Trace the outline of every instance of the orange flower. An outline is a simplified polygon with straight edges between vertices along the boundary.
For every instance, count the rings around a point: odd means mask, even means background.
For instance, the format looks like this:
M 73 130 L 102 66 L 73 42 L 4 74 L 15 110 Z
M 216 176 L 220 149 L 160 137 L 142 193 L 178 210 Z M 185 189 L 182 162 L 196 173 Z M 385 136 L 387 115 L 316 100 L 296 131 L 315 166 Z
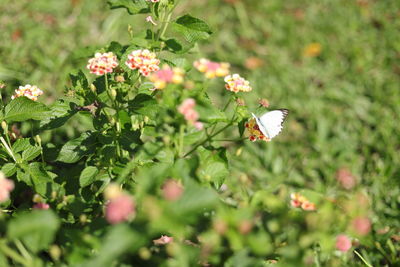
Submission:
M 317 43 L 311 43 L 305 47 L 303 52 L 304 56 L 309 57 L 314 57 L 319 56 L 322 50 L 322 48 L 321 44 Z
M 308 199 L 299 193 L 292 193 L 291 196 L 291 205 L 296 208 L 300 207 L 304 210 L 308 211 L 312 211 L 316 210 L 316 208 L 315 204 L 309 201 L 308 200 Z

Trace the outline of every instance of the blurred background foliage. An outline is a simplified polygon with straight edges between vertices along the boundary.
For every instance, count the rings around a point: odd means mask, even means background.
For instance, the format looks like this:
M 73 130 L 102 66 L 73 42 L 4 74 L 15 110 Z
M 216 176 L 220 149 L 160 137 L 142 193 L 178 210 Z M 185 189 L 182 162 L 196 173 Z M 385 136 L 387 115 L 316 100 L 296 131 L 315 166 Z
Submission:
M 282 238 L 292 243 L 309 244 L 309 240 L 290 240 L 306 228 L 312 241 L 317 231 L 328 228 L 334 233 L 336 227 L 350 223 L 341 217 L 341 212 L 334 209 L 332 203 L 340 198 L 351 218 L 360 215 L 370 217 L 373 231 L 365 240 L 365 257 L 373 262 L 394 257 L 393 247 L 399 248 L 400 208 L 400 125 L 397 121 L 400 113 L 400 19 L 400 5 L 397 1 L 349 0 L 327 1 L 301 1 L 210 0 L 188 1 L 181 0 L 175 14 L 185 11 L 204 19 L 215 32 L 208 41 L 192 50 L 192 58 L 206 57 L 231 63 L 234 71 L 250 80 L 255 93 L 244 96 L 247 105 L 256 111 L 260 97 L 268 99 L 271 108 L 289 108 L 290 114 L 282 134 L 270 143 L 252 143 L 245 140 L 243 149 L 237 150 L 227 142 L 226 147 L 231 151 L 231 176 L 225 181 L 228 189 L 225 201 L 236 205 L 260 207 L 274 212 L 284 205 L 290 192 L 308 188 L 318 199 L 333 200 L 319 207 L 326 212 L 307 215 L 306 225 L 294 212 L 267 223 L 271 232 L 285 232 L 286 236 Z M 75 68 L 83 68 L 94 49 L 103 47 L 113 40 L 124 44 L 129 42 L 128 25 L 135 31 L 145 24 L 145 16 L 129 16 L 123 9 L 109 10 L 106 1 L 64 0 L 53 1 L 43 0 L 1 0 L 0 5 L 0 78 L 8 84 L 2 98 L 9 100 L 14 88 L 28 83 L 38 85 L 47 95 L 45 102 L 52 102 L 64 92 L 69 83 L 68 73 Z M 357 180 L 355 187 L 350 190 L 341 189 L 336 178 L 338 170 L 346 168 Z M 70 137 L 85 128 L 84 122 L 76 120 L 69 123 L 69 129 L 61 129 Z M 213 82 L 209 89 L 218 103 L 218 96 L 226 94 L 222 82 Z M 295 245 L 286 248 L 282 255 L 297 258 Z M 330 243 L 336 236 L 318 236 L 323 242 Z M 259 200 L 257 193 L 264 191 Z

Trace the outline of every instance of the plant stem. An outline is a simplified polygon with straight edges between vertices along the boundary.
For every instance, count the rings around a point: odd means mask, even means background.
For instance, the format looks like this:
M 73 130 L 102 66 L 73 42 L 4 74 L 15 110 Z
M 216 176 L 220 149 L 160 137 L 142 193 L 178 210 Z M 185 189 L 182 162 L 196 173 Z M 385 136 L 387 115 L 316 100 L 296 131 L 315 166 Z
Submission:
M 16 262 L 17 262 L 25 266 L 31 266 L 30 263 L 32 263 L 21 256 L 16 252 L 12 249 L 7 246 L 4 241 L 1 241 L 0 244 L 0 249 L 5 255 L 9 257 Z
M 172 14 L 172 10 L 168 15 L 167 19 L 161 32 L 160 37 L 161 38 L 163 38 L 167 28 L 170 22 L 170 21 Z
M 195 151 L 198 147 L 211 140 L 212 138 L 220 133 L 232 125 L 232 123 L 229 123 L 211 135 L 209 136 L 205 139 L 193 147 L 192 150 L 191 150 L 184 155 L 183 157 L 185 157 L 189 155 Z
M 17 240 L 14 241 L 15 244 L 17 248 L 22 255 L 26 260 L 31 261 L 32 259 L 31 255 L 29 253 L 24 246 L 21 241 L 17 239 Z
M 362 256 L 362 255 L 355 250 L 354 249 L 354 253 L 362 260 L 365 265 L 369 267 L 374 267 L 366 261 Z
M 181 125 L 180 128 L 179 142 L 178 153 L 178 157 L 180 157 L 183 151 L 184 135 L 185 125 Z
M 17 161 L 10 147 L 2 136 L 0 136 L 0 140 L 10 156 L 12 157 L 15 162 L 17 162 Z

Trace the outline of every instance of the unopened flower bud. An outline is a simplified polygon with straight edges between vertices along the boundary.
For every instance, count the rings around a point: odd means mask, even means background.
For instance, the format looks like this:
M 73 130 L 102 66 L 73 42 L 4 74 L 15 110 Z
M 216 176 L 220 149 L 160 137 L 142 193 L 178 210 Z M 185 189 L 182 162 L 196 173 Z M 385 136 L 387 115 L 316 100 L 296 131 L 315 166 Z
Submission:
M 6 122 L 4 121 L 2 121 L 1 124 L 2 129 L 6 132 L 8 131 L 8 126 Z
M 115 89 L 111 89 L 111 96 L 113 100 L 115 100 L 117 95 L 117 91 Z
M 96 92 L 97 89 L 96 88 L 94 84 L 92 84 L 91 83 L 90 88 L 92 92 Z
M 86 214 L 81 214 L 79 218 L 80 222 L 83 224 L 85 224 L 87 222 L 87 218 Z
M 52 259 L 56 261 L 58 261 L 61 255 L 61 251 L 60 247 L 56 245 L 52 245 L 49 250 L 49 253 Z
M 39 203 L 43 201 L 43 200 L 41 196 L 37 194 L 36 193 L 33 197 L 32 201 L 35 203 Z
M 144 122 L 147 124 L 149 121 L 149 117 L 145 116 L 144 118 Z
M 141 259 L 146 260 L 150 259 L 151 255 L 151 252 L 145 247 L 143 247 L 139 249 L 139 255 Z
M 34 138 L 36 142 L 40 145 L 41 145 L 41 137 L 38 135 L 37 134 Z

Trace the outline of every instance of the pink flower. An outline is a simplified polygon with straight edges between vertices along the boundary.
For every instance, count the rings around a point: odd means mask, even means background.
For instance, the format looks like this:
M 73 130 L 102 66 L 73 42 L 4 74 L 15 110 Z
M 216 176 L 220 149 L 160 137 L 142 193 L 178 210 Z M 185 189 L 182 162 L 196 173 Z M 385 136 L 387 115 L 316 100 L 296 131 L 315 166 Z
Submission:
M 165 236 L 167 235 L 163 235 L 158 239 L 153 240 L 153 243 L 156 245 L 163 245 L 173 242 L 173 237 Z
M 183 192 L 183 188 L 181 184 L 175 180 L 173 179 L 168 179 L 164 184 L 162 188 L 164 198 L 169 201 L 173 201 L 178 200 L 181 196 Z
M 157 25 L 154 21 L 152 17 L 153 16 L 147 16 L 146 19 L 146 21 L 151 23 L 156 26 Z
M 196 129 L 200 130 L 203 129 L 203 125 L 202 123 L 197 121 L 199 119 L 199 115 L 197 111 L 194 108 L 196 104 L 195 100 L 191 98 L 187 98 L 189 99 L 184 100 L 182 104 L 178 107 L 178 111 L 182 114 L 183 114 L 185 118 L 188 122 L 196 127 Z
M 133 200 L 130 196 L 126 194 L 122 194 L 122 195 L 116 197 L 110 200 L 108 204 L 106 206 L 106 218 L 108 222 L 112 224 L 116 224 L 127 220 L 133 216 L 135 215 L 135 204 Z
M 124 63 L 131 69 L 139 69 L 139 71 L 143 76 L 147 76 L 152 72 L 157 71 L 160 69 L 158 65 L 159 65 L 160 61 L 156 58 L 156 54 L 146 49 L 144 50 L 138 50 L 132 51 L 128 56 L 128 60 Z
M 194 67 L 198 70 L 203 73 L 205 73 L 206 78 L 210 78 L 209 79 L 217 77 L 223 77 L 229 74 L 229 67 L 230 67 L 229 63 L 222 63 L 214 62 L 204 58 L 201 58 L 193 63 Z
M 224 78 L 225 82 L 226 82 L 225 86 L 227 90 L 237 93 L 240 92 L 248 92 L 252 90 L 252 89 L 249 84 L 249 81 L 248 81 L 243 78 L 238 74 L 232 74 L 234 75 L 229 75 Z
M 336 239 L 336 249 L 337 249 L 343 252 L 346 252 L 352 247 L 352 243 L 350 239 L 345 235 L 338 235 Z
M 159 71 L 153 73 L 149 78 L 149 80 L 153 82 L 156 89 L 164 89 L 168 83 L 179 84 L 183 82 L 184 71 L 182 69 L 178 68 L 171 68 L 167 65 L 164 65 L 161 70 L 157 70 Z
M 200 131 L 201 130 L 205 127 L 204 126 L 202 122 L 197 121 L 197 122 L 194 123 L 194 127 L 198 130 Z
M 50 207 L 47 203 L 39 202 L 41 203 L 37 203 L 33 205 L 33 209 L 35 209 L 46 210 L 50 208 Z
M 0 173 L 0 203 L 3 202 L 7 201 L 9 199 L 10 193 L 14 188 L 14 183 L 12 180 L 6 179 L 3 173 L 1 171 Z
M 266 99 L 259 99 L 259 104 L 264 107 L 269 107 L 269 101 Z
M 338 170 L 336 174 L 336 178 L 342 187 L 348 190 L 352 189 L 356 184 L 356 180 L 352 173 L 347 169 L 346 168 L 342 168 Z
M 90 73 L 92 73 L 98 75 L 102 75 L 104 74 L 113 72 L 113 69 L 118 66 L 117 58 L 116 57 L 112 52 L 107 52 L 109 53 L 96 53 L 94 58 L 89 59 L 87 67 L 90 71 Z
M 19 88 L 15 90 L 15 94 L 11 97 L 13 99 L 24 96 L 34 101 L 36 101 L 38 97 L 39 96 L 43 94 L 43 91 L 36 86 L 28 84 L 24 86 L 19 86 Z
M 352 222 L 352 226 L 356 233 L 360 235 L 366 235 L 370 232 L 371 228 L 371 223 L 368 217 L 356 217 Z

